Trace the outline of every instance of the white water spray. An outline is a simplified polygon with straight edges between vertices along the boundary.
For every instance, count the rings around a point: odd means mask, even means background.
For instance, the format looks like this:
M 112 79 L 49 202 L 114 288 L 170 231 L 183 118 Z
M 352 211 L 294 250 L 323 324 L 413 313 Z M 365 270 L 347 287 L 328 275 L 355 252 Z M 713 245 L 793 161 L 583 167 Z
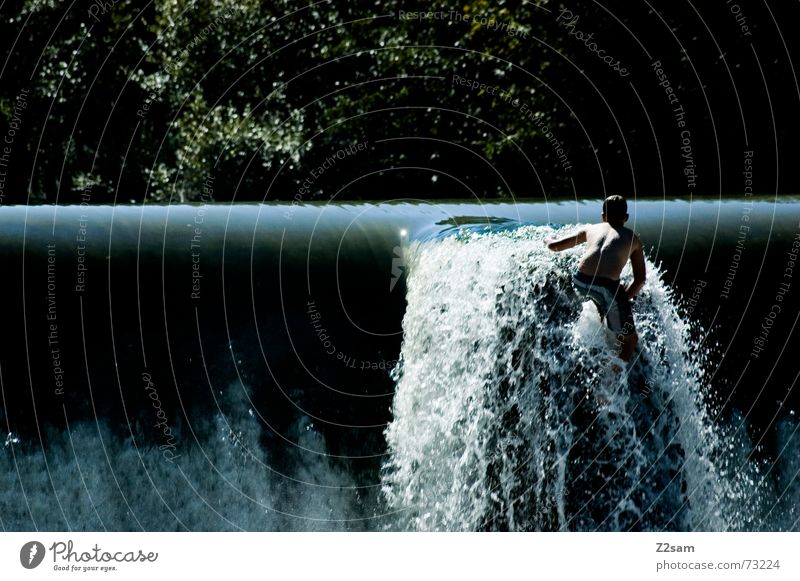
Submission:
M 638 361 L 628 367 L 613 355 L 612 340 L 591 303 L 582 304 L 570 281 L 577 266 L 578 252 L 550 253 L 543 242 L 554 233 L 549 227 L 524 227 L 492 233 L 475 233 L 415 244 L 408 249 L 408 290 L 403 343 L 391 424 L 386 431 L 390 458 L 383 471 L 384 495 L 390 509 L 400 512 L 399 528 L 409 530 L 708 530 L 752 529 L 761 526 L 767 490 L 755 464 L 746 458 L 749 442 L 721 436 L 701 397 L 702 357 L 669 289 L 651 263 L 646 287 L 633 306 L 641 345 Z M 631 370 L 620 375 L 613 370 L 614 364 Z
M 363 506 L 369 490 L 358 490 L 350 474 L 326 456 L 326 439 L 305 419 L 299 419 L 287 433 L 286 458 L 278 469 L 261 443 L 262 426 L 251 410 L 244 386 L 233 384 L 219 392 L 217 412 L 199 420 L 190 428 L 176 429 L 178 447 L 175 461 L 168 461 L 155 444 L 145 444 L 140 432 L 122 440 L 102 420 L 74 422 L 66 432 L 50 432 L 45 448 L 13 438 L 0 456 L 0 523 L 2 530 L 153 531 L 363 530 L 369 525 L 370 509 Z

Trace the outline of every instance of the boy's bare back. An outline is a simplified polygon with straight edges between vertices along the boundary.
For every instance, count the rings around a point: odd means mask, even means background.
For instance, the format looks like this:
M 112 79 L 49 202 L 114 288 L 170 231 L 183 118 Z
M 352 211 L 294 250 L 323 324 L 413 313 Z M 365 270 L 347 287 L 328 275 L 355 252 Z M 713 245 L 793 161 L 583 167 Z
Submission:
M 579 265 L 579 271 L 589 276 L 598 276 L 618 281 L 625 265 L 632 255 L 642 248 L 640 239 L 629 228 L 604 222 L 589 226 L 584 229 L 586 248 Z

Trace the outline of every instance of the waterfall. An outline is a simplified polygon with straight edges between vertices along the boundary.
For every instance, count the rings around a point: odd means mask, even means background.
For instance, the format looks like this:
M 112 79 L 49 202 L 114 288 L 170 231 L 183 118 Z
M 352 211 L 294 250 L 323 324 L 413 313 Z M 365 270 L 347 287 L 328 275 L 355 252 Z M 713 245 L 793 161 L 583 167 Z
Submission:
M 551 253 L 543 242 L 554 233 L 550 227 L 525 226 L 513 229 L 463 233 L 407 247 L 408 289 L 401 361 L 395 371 L 397 387 L 392 409 L 393 419 L 386 429 L 388 456 L 382 471 L 382 489 L 388 508 L 398 513 L 398 528 L 405 530 L 750 530 L 761 527 L 774 506 L 774 481 L 750 454 L 751 446 L 743 432 L 720 420 L 708 406 L 702 377 L 707 356 L 690 322 L 681 318 L 679 304 L 656 266 L 648 263 L 648 281 L 633 306 L 640 343 L 635 359 L 629 365 L 615 358 L 612 337 L 591 303 L 584 303 L 572 288 L 571 277 L 577 266 L 580 249 Z

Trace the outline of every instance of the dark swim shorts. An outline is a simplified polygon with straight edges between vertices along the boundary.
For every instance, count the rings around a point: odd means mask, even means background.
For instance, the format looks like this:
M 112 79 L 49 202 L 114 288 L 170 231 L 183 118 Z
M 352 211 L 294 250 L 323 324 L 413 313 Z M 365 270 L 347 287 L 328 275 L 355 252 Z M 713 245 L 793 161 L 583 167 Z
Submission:
M 594 302 L 600 313 L 601 317 L 605 317 L 608 328 L 616 334 L 626 334 L 634 329 L 634 324 L 631 306 L 624 289 L 619 281 L 597 276 L 590 276 L 577 271 L 573 278 L 574 284 L 583 294 Z

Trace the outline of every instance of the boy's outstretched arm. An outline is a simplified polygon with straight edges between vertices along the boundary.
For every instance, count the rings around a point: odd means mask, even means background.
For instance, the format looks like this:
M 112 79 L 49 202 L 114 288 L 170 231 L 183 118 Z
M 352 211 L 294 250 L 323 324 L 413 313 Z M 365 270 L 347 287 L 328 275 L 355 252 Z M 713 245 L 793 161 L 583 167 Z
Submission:
M 646 269 L 643 248 L 640 240 L 638 236 L 635 237 L 635 247 L 630 256 L 631 263 L 634 277 L 633 280 L 625 291 L 629 299 L 637 295 L 645 283 L 646 275 Z
M 565 250 L 586 242 L 586 232 L 582 230 L 572 235 L 558 240 L 548 241 L 547 244 L 548 248 L 553 251 L 560 251 Z

